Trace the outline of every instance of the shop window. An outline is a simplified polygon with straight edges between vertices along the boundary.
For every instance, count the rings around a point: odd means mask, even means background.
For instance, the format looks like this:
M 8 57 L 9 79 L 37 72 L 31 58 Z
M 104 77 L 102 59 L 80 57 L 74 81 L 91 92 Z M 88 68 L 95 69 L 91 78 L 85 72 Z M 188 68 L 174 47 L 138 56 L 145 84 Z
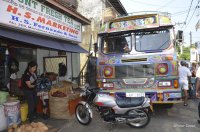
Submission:
M 18 62 L 19 66 L 19 71 L 17 73 L 17 78 L 21 78 L 22 74 L 24 74 L 25 69 L 26 69 L 29 62 L 32 61 L 36 61 L 37 58 L 36 53 L 36 49 L 31 48 L 17 47 L 10 47 L 9 50 L 10 61 L 14 60 Z
M 58 56 L 66 56 L 66 51 L 58 51 Z
M 5 52 L 6 48 L 0 47 L 0 66 L 4 66 L 5 62 Z
M 10 47 L 10 52 L 11 56 L 17 57 L 16 58 L 17 60 L 21 62 L 29 62 L 31 60 L 36 60 L 36 49 L 29 48 L 25 48 L 19 47 L 21 48 L 16 47 L 12 47 L 11 49 Z
M 53 72 L 59 75 L 59 67 L 60 65 L 60 67 L 63 66 L 62 68 L 60 68 L 61 71 L 60 72 L 62 75 L 63 77 L 66 73 L 67 71 L 68 70 L 64 68 L 63 69 L 64 65 L 67 69 L 67 58 L 66 56 L 57 56 L 55 57 L 44 57 L 44 70 L 47 72 Z M 61 73 L 62 72 L 64 73 Z

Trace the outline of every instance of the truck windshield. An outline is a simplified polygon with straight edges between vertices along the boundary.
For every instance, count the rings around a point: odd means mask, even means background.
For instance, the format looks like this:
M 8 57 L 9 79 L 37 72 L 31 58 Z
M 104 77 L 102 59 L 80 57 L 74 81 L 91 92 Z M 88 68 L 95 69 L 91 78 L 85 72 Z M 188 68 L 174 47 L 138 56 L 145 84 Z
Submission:
M 131 51 L 132 45 L 132 35 L 130 34 L 121 34 L 119 35 L 107 36 L 103 37 L 102 45 L 102 49 L 103 53 L 107 54 L 116 53 L 127 53 Z
M 134 32 L 127 34 L 120 34 L 109 36 L 104 36 L 103 39 L 101 47 L 102 47 L 102 51 L 104 54 L 123 53 L 128 53 L 132 51 L 132 47 L 134 47 L 136 51 L 141 52 L 150 51 L 163 50 L 169 47 L 170 43 L 170 33 L 168 29 L 164 29 L 162 30 L 146 31 Z M 131 46 L 134 45 L 136 46 Z
M 144 51 L 163 50 L 169 47 L 170 43 L 170 35 L 169 30 L 161 30 L 157 31 L 151 31 L 139 32 L 135 33 L 135 47 L 136 51 L 141 51 L 139 52 Z

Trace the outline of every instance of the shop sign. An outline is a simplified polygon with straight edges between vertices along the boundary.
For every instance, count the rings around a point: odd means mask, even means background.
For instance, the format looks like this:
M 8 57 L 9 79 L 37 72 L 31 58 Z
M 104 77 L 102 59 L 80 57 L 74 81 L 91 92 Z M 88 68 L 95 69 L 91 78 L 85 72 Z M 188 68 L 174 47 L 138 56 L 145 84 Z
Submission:
M 22 30 L 30 31 L 40 33 L 46 35 L 50 35 L 56 37 L 74 41 L 81 42 L 81 23 L 80 23 L 61 13 L 37 1 L 33 0 L 0 0 L 0 6 L 1 4 L 0 13 L 0 24 L 15 27 Z

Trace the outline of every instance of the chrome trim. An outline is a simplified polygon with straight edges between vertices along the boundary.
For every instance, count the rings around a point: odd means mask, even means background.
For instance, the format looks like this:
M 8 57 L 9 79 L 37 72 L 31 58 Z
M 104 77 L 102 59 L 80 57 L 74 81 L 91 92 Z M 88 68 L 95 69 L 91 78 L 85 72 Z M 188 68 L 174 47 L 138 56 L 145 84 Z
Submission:
M 124 83 L 127 84 L 145 84 L 147 82 L 148 78 L 132 78 L 130 79 L 123 79 Z

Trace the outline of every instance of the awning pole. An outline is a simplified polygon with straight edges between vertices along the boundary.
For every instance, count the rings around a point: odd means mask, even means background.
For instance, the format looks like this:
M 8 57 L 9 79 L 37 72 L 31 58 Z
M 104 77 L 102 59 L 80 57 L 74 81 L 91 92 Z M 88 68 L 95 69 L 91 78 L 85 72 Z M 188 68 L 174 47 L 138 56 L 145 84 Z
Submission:
M 73 53 L 71 51 L 71 72 L 72 78 L 71 76 L 71 81 L 73 81 L 73 67 L 72 58 L 73 60 L 72 55 Z

